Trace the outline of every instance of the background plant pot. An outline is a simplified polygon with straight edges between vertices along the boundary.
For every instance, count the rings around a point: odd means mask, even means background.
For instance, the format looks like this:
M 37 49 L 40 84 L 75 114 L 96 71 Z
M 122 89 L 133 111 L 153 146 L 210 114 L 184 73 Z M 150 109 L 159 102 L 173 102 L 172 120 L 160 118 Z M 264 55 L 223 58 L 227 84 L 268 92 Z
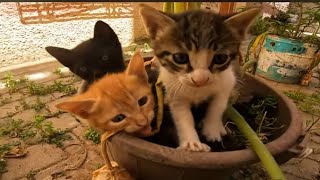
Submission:
M 111 157 L 123 167 L 127 169 L 133 176 L 140 180 L 210 180 L 215 179 L 219 180 L 228 179 L 233 172 L 242 166 L 260 161 L 255 153 L 250 149 L 246 149 L 234 151 L 216 152 L 194 152 L 180 151 L 176 149 L 167 147 L 152 143 L 136 137 L 124 133 L 116 135 L 109 139 L 108 144 Z M 285 125 L 274 137 L 278 137 L 273 141 L 268 143 L 267 147 L 279 163 L 283 163 L 296 155 L 304 148 L 301 143 L 304 139 L 302 127 L 302 121 L 294 103 L 285 96 L 275 90 L 252 75 L 246 74 L 244 78 L 245 85 L 242 91 L 254 95 L 274 95 L 279 97 L 279 106 L 277 114 L 278 116 L 277 126 Z M 300 147 L 301 149 L 295 148 Z
M 278 82 L 295 84 L 299 82 L 303 75 L 306 73 L 312 62 L 318 49 L 316 45 L 306 43 L 296 40 L 284 38 L 274 35 L 267 35 L 263 46 L 260 51 L 256 73 L 257 74 L 271 80 L 273 80 Z

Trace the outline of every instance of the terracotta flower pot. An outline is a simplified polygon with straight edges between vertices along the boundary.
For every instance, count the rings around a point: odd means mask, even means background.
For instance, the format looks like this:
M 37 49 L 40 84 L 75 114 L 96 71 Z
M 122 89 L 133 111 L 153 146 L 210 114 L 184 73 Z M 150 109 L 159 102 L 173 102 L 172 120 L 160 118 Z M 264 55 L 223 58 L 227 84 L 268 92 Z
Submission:
M 220 180 L 227 179 L 236 170 L 242 166 L 258 162 L 259 160 L 255 153 L 250 149 L 246 149 L 233 151 L 217 152 L 190 152 L 178 150 L 152 143 L 147 141 L 124 133 L 113 136 L 108 142 L 109 150 L 112 158 L 123 167 L 127 169 L 136 179 L 143 180 L 211 180 L 215 179 Z M 258 95 L 274 95 L 279 97 L 278 118 L 278 125 L 284 125 L 280 133 L 274 135 L 278 138 L 266 145 L 270 152 L 275 156 L 278 163 L 284 163 L 301 152 L 304 148 L 305 139 L 302 128 L 302 120 L 294 103 L 281 93 L 277 92 L 273 88 L 251 75 L 247 74 L 244 81 L 245 92 Z

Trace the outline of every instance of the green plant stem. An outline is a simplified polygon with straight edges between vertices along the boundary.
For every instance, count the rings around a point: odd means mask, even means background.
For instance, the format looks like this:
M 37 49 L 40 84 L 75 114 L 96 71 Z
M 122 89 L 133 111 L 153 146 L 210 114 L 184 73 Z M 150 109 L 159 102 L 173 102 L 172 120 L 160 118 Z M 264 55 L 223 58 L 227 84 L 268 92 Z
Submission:
M 243 77 L 247 69 L 252 68 L 250 67 L 254 67 L 254 66 L 257 62 L 257 60 L 253 59 L 252 59 L 248 61 L 241 67 L 241 77 Z
M 293 36 L 293 38 L 296 38 L 294 39 L 298 38 L 298 34 L 301 26 L 303 13 L 303 7 L 302 3 L 298 3 L 299 8 L 299 12 L 298 17 L 299 18 L 298 21 L 297 26 L 296 24 L 295 32 Z
M 163 12 L 170 13 L 174 12 L 173 11 L 173 3 L 171 2 L 165 2 L 163 6 Z
M 174 13 L 181 13 L 185 11 L 186 9 L 186 3 L 184 2 L 174 2 Z
M 249 125 L 241 115 L 241 114 L 234 109 L 232 105 L 229 105 L 227 108 L 226 113 L 228 117 L 229 118 L 234 122 L 242 134 L 244 135 L 251 145 L 252 148 L 256 154 L 257 154 L 272 180 L 284 180 L 286 179 L 277 163 L 271 154 L 254 131 L 252 129 Z
M 298 35 L 299 38 L 303 33 L 304 31 L 305 33 L 305 29 L 311 25 L 309 24 L 312 24 L 314 18 L 309 18 L 307 24 L 306 22 L 302 28 L 302 31 L 301 29 Z
M 318 32 L 320 28 L 320 22 L 318 22 L 318 24 L 317 29 L 313 32 L 312 36 L 317 37 L 317 35 L 316 35 Z
M 201 2 L 188 2 L 187 7 L 188 10 L 195 10 L 200 9 L 201 5 Z

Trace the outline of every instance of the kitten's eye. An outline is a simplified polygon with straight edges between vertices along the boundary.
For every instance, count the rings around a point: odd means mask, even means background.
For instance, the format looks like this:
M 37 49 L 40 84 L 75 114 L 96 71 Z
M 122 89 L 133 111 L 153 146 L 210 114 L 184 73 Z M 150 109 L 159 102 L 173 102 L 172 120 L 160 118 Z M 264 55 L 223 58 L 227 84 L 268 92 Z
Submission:
M 109 60 L 109 56 L 108 55 L 104 55 L 103 57 L 102 55 L 102 60 L 104 61 L 108 61 Z
M 119 114 L 111 119 L 113 120 L 111 121 L 115 122 L 119 122 L 126 118 L 126 116 L 122 114 Z
M 80 66 L 80 71 L 85 72 L 87 71 L 87 68 L 83 66 L 81 68 Z
M 139 107 L 140 106 L 141 106 L 145 105 L 148 99 L 147 96 L 144 96 L 138 100 Z
M 184 53 L 176 53 L 174 54 L 173 55 L 173 60 L 178 64 L 185 64 L 189 62 L 189 58 L 188 54 Z
M 228 55 L 222 54 L 216 54 L 213 58 L 213 63 L 219 65 L 221 65 L 225 63 L 228 59 Z

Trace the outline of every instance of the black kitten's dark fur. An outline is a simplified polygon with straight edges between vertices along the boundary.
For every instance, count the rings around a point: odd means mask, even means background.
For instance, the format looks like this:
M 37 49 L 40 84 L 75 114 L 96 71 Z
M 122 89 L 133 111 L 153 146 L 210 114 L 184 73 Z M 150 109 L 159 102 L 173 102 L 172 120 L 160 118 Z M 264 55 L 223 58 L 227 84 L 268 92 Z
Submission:
M 58 47 L 54 47 L 50 46 L 45 48 L 47 52 L 57 59 L 61 63 L 68 68 L 75 74 L 87 81 L 87 84 L 90 84 L 94 81 L 100 78 L 108 73 L 120 72 L 125 70 L 125 66 L 123 58 L 122 49 L 120 42 L 117 36 L 110 26 L 102 21 L 97 21 L 94 28 L 94 37 L 88 40 L 81 43 L 73 49 L 66 49 Z

